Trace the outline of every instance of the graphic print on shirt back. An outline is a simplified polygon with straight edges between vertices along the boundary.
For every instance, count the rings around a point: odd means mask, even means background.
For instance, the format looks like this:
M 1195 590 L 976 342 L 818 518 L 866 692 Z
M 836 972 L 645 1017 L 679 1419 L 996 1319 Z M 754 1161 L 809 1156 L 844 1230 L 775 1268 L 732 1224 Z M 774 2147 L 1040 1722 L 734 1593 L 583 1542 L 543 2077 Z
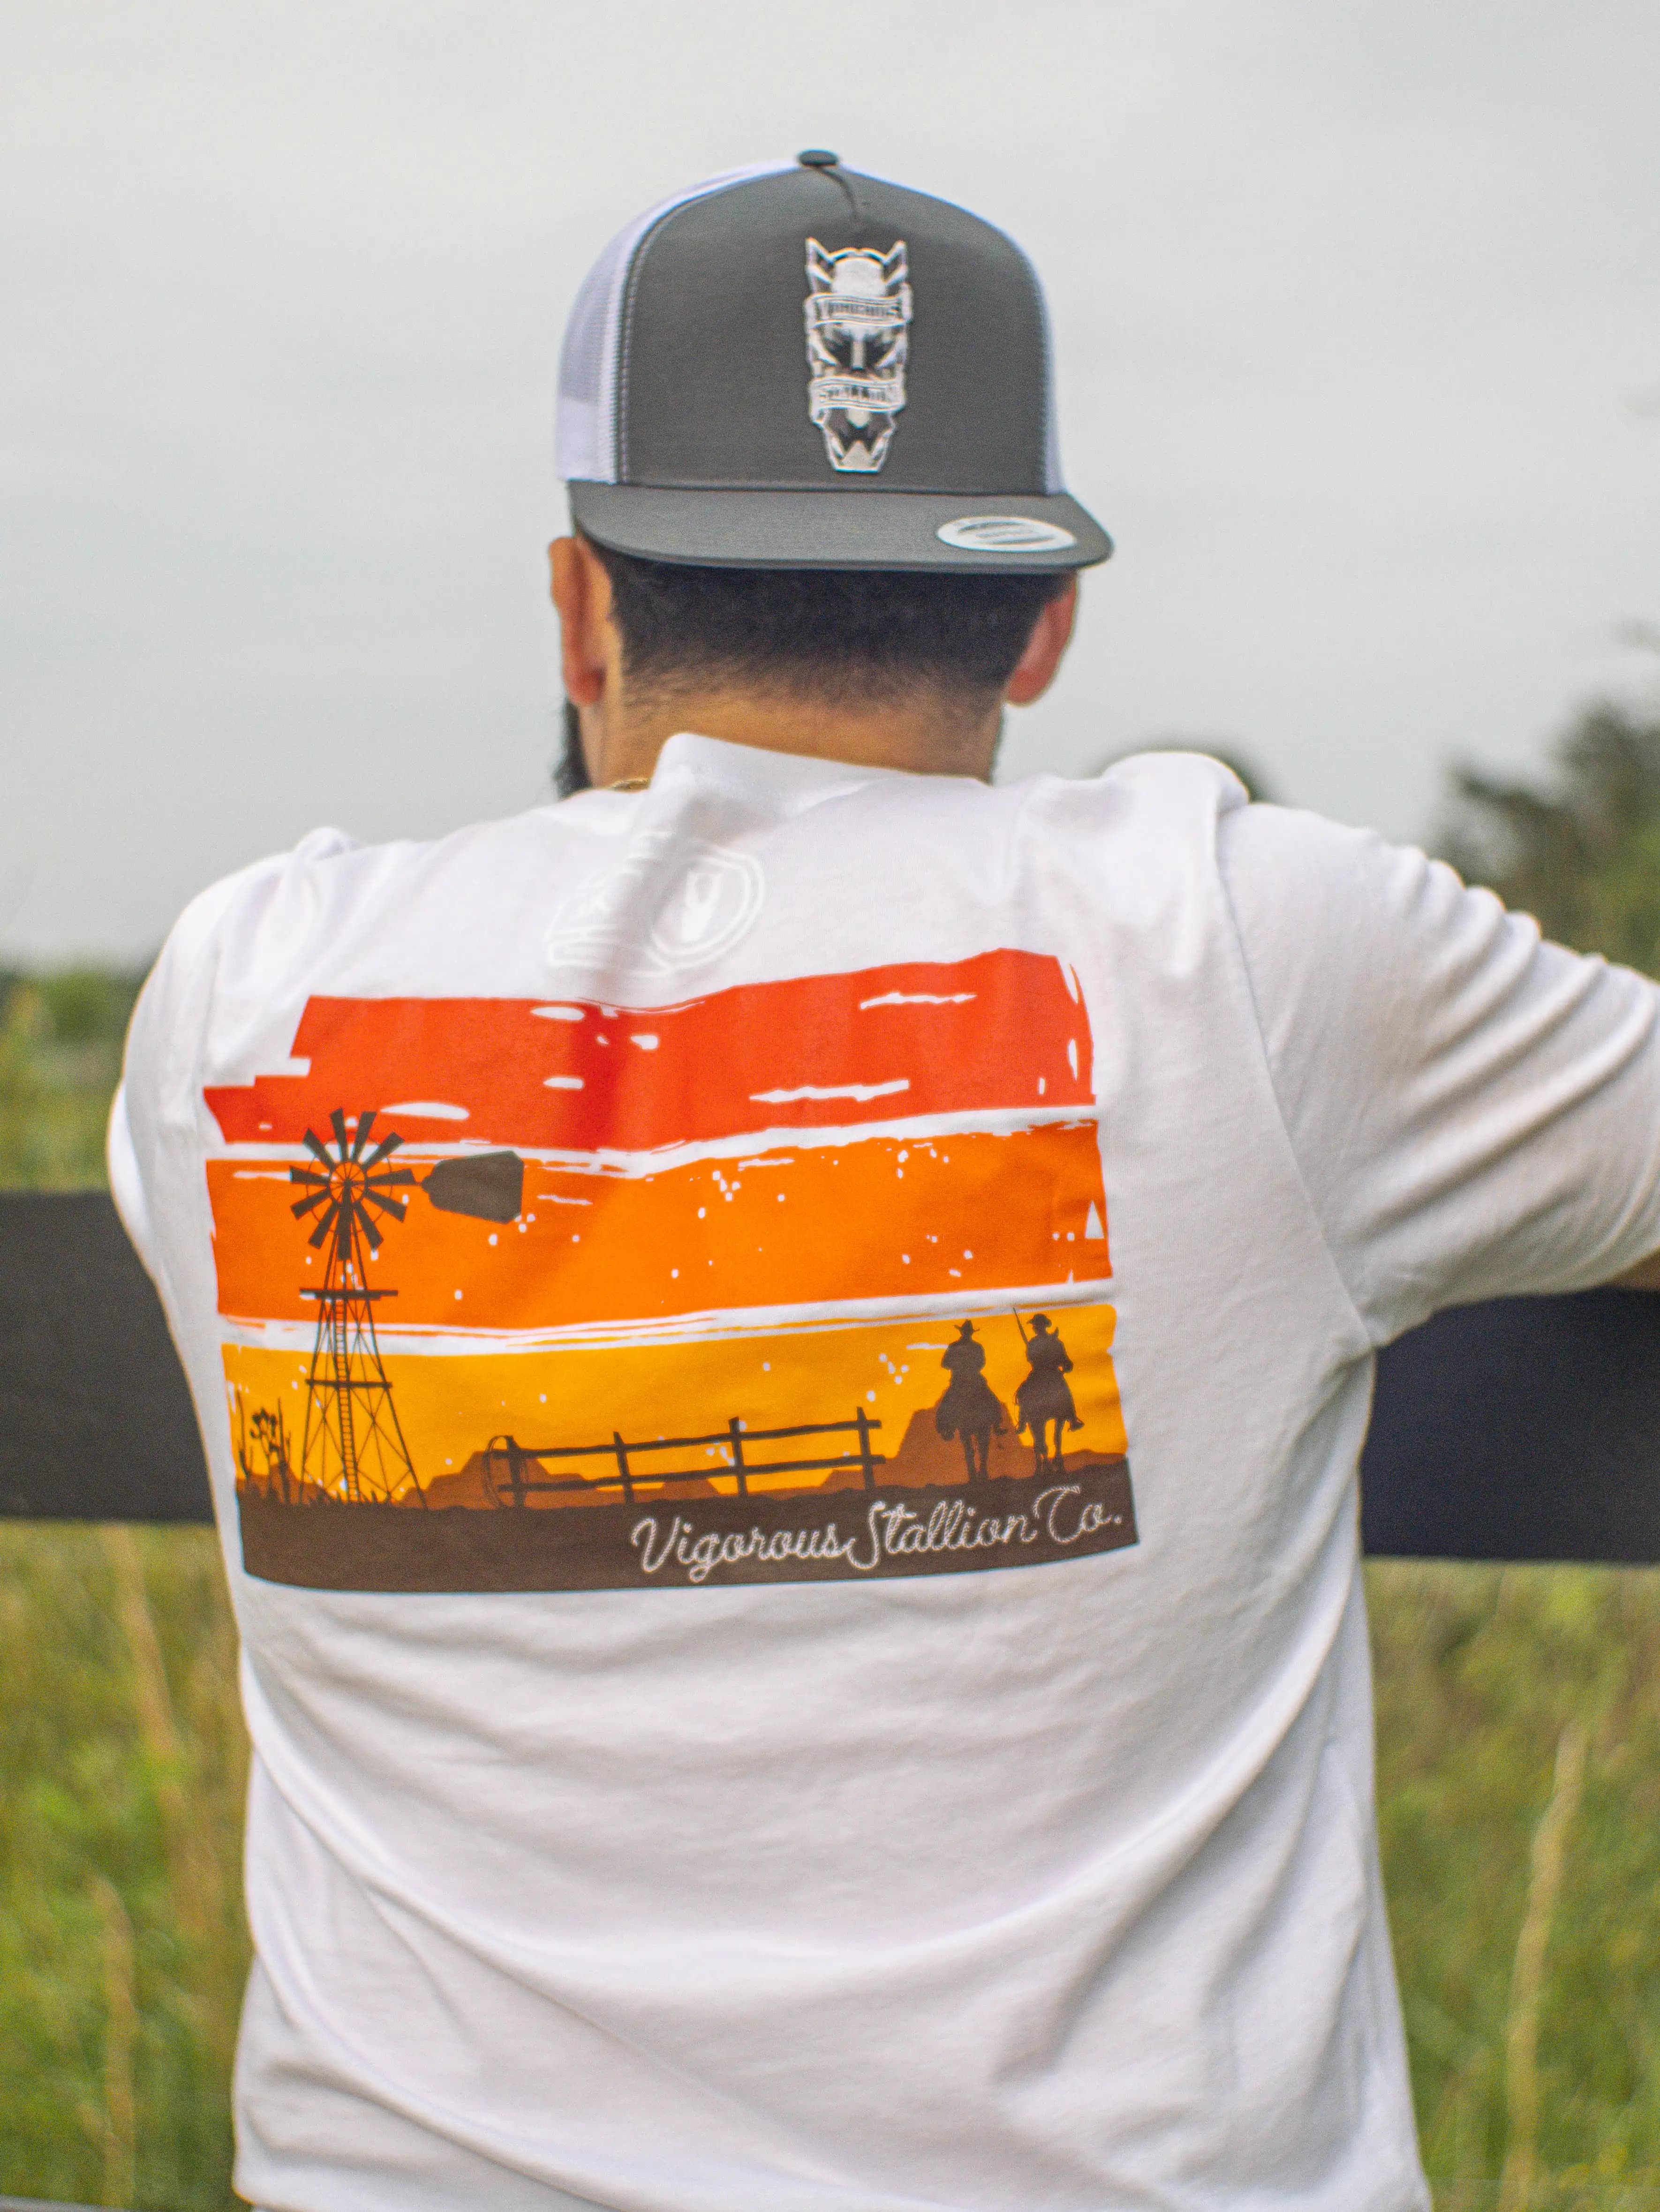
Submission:
M 911 963 L 730 988 L 666 1007 L 500 999 L 311 999 L 284 1071 L 204 1094 L 224 1143 L 207 1165 L 245 1567 L 258 1577 L 311 1587 L 385 1590 L 592 1589 L 887 1577 L 1051 1564 L 1136 1541 L 1112 1343 L 1115 1326 L 1087 1016 L 1074 979 L 1057 959 L 1004 950 L 950 963 Z

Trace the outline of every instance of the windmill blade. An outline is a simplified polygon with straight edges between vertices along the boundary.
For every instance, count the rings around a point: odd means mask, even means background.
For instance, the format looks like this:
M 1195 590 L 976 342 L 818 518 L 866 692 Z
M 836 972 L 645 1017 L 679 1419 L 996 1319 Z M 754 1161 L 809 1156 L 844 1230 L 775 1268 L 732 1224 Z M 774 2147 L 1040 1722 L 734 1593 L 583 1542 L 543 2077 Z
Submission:
M 303 1141 L 320 1164 L 325 1175 L 331 1173 L 336 1163 L 325 1146 L 308 1127 L 305 1133 Z
M 326 1212 L 308 1240 L 312 1249 L 321 1249 L 342 1210 L 337 1201 L 331 1200 Z
M 520 1212 L 523 1199 L 524 1161 L 516 1152 L 506 1150 L 446 1158 L 435 1164 L 421 1186 L 431 1202 L 440 1210 L 500 1223 L 512 1222 Z
M 353 1160 L 358 1160 L 368 1141 L 373 1125 L 377 1116 L 377 1109 L 363 1109 L 358 1114 L 351 1154 Z
M 407 1200 L 385 1198 L 374 1190 L 366 1189 L 362 1195 L 361 1205 L 372 1206 L 383 1214 L 391 1216 L 402 1221 L 404 1217 Z M 366 1212 L 364 1218 L 367 1224 L 368 1217 Z
M 373 1170 L 404 1142 L 401 1134 L 394 1131 L 388 1133 L 363 1163 L 365 1170 Z
M 372 1218 L 366 1212 L 360 1215 L 360 1227 L 373 1252 L 378 1251 L 385 1242 L 382 1233 Z
M 349 1156 L 348 1148 L 349 1143 L 343 1109 L 337 1108 L 332 1110 L 330 1119 L 338 1147 L 338 1159 L 342 1162 Z
M 398 1168 L 366 1176 L 365 1189 L 384 1189 L 401 1185 L 416 1187 L 417 1180 L 412 1170 L 406 1168 Z
M 304 1218 L 326 1200 L 330 1188 L 330 1177 L 312 1166 L 300 1164 L 290 1166 L 289 1182 L 307 1191 L 308 1195 L 292 1205 L 291 1212 L 295 1218 Z

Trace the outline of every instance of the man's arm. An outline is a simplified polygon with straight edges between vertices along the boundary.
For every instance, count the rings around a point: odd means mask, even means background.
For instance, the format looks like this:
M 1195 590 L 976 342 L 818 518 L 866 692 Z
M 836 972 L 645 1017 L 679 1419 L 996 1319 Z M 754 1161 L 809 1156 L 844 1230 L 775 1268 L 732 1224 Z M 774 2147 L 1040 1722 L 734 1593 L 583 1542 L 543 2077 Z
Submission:
M 1293 1149 L 1339 1271 L 1374 1343 L 1384 1344 L 1440 1308 L 1507 1296 L 1572 1291 L 1610 1283 L 1660 1291 L 1660 990 L 1649 978 L 1541 941 L 1536 925 L 1417 852 L 1289 810 L 1251 805 L 1223 820 L 1218 848 L 1277 1097 Z

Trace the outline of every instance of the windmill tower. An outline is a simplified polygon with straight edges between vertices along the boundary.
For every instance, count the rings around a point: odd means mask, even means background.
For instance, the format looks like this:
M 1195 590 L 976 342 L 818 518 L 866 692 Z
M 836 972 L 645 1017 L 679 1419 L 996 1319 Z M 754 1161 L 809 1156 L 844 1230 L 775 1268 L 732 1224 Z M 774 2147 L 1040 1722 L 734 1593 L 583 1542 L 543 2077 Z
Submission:
M 307 1377 L 306 1420 L 300 1473 L 304 1482 L 342 1503 L 397 1502 L 411 1492 L 425 1502 L 397 1415 L 376 1335 L 374 1305 L 396 1291 L 367 1286 L 365 1251 L 379 1251 L 384 1240 L 376 1216 L 403 1221 L 407 1200 L 389 1193 L 417 1182 L 409 1169 L 385 1165 L 403 1139 L 391 1131 L 369 1152 L 374 1111 L 361 1111 L 349 1136 L 345 1114 L 336 1108 L 330 1117 L 335 1142 L 332 1148 L 308 1128 L 304 1140 L 315 1163 L 290 1168 L 290 1181 L 306 1191 L 290 1208 L 296 1218 L 318 1216 L 309 1244 L 328 1254 L 324 1285 L 300 1293 L 319 1303 L 318 1328 Z

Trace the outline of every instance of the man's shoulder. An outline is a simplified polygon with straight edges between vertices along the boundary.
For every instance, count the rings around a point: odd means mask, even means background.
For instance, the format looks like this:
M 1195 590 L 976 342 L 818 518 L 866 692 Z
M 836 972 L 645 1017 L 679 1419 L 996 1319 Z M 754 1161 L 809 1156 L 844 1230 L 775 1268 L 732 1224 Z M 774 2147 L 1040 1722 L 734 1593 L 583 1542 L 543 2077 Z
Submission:
M 1094 779 L 1101 787 L 1171 799 L 1184 799 L 1214 803 L 1224 812 L 1249 803 L 1251 795 L 1238 772 L 1221 758 L 1202 751 L 1161 747 L 1118 756 Z
M 264 858 L 209 884 L 185 907 L 170 933 L 164 957 L 177 966 L 209 960 L 222 970 L 276 955 L 285 966 L 302 961 L 324 945 L 338 945 L 342 932 L 394 924 L 400 913 L 466 896 L 464 887 L 500 883 L 546 860 L 549 849 L 585 841 L 581 809 L 566 803 L 459 828 L 439 838 L 367 842 L 335 826 L 315 828 L 287 850 Z
M 1028 806 L 1049 832 L 1062 837 L 1114 838 L 1150 861 L 1158 852 L 1196 857 L 1214 853 L 1224 824 L 1239 815 L 1259 811 L 1239 777 L 1225 762 L 1203 753 L 1158 750 L 1119 757 L 1092 777 L 1038 776 L 1028 781 Z

